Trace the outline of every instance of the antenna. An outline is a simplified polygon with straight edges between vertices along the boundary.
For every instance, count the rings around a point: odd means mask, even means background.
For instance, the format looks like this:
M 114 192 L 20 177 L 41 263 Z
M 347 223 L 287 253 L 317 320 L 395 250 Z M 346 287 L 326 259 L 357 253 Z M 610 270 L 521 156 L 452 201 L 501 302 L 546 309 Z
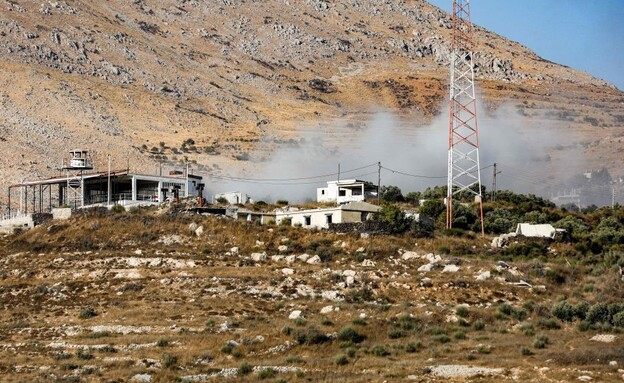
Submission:
M 481 232 L 484 237 L 484 226 L 482 192 L 479 159 L 479 146 L 477 120 L 473 58 L 472 25 L 470 19 L 470 0 L 453 0 L 452 29 L 452 45 L 450 63 L 450 106 L 448 158 L 447 197 L 446 228 L 453 228 L 453 200 L 456 195 L 467 192 L 475 195 L 475 201 L 480 203 Z

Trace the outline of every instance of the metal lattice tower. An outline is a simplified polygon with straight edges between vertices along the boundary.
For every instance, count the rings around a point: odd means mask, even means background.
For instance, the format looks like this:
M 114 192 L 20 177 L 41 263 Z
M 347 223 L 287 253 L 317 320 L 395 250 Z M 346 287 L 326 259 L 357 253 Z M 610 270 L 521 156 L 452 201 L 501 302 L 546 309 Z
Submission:
M 450 66 L 450 115 L 449 132 L 447 194 L 447 207 L 446 226 L 450 229 L 453 225 L 453 197 L 461 193 L 472 193 L 480 204 L 482 235 L 484 231 L 481 180 L 479 158 L 479 150 L 473 57 L 473 49 L 472 26 L 470 19 L 470 0 L 453 0 L 452 29 L 452 42 Z

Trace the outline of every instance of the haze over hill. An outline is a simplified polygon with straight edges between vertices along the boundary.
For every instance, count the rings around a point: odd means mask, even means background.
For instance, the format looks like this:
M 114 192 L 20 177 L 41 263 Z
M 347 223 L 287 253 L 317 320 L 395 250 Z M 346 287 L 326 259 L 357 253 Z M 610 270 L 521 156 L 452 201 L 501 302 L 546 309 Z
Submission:
M 339 162 L 348 170 L 381 161 L 385 166 L 418 175 L 445 176 L 446 104 L 450 16 L 424 1 L 262 1 L 227 0 L 208 2 L 179 0 L 82 2 L 76 1 L 39 2 L 20 0 L 0 2 L 0 87 L 1 186 L 26 178 L 46 177 L 58 174 L 58 165 L 68 148 L 78 146 L 91 150 L 101 170 L 109 153 L 113 155 L 114 167 L 154 173 L 161 162 L 166 166 L 182 165 L 187 158 L 198 172 L 217 176 L 208 183 L 210 193 L 238 187 L 254 194 L 293 193 L 314 188 L 311 184 L 293 186 L 226 183 L 228 175 L 252 178 L 290 178 L 334 172 Z M 476 28 L 478 86 L 481 94 L 482 166 L 498 161 L 505 170 L 500 182 L 527 191 L 558 187 L 559 180 L 588 169 L 605 167 L 618 176 L 623 165 L 624 94 L 609 84 L 578 71 L 542 59 L 526 48 L 482 28 Z M 384 181 L 412 188 L 445 181 L 387 174 Z M 348 174 L 353 176 L 374 172 L 374 168 Z

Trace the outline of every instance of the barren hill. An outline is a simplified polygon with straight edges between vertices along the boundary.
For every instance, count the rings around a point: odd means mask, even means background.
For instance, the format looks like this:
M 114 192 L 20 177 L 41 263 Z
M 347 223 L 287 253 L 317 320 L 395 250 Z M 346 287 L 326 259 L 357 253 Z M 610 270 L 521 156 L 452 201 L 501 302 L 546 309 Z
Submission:
M 406 130 L 428 125 L 446 104 L 450 16 L 424 1 L 373 1 L 273 0 L 259 1 L 225 0 L 204 2 L 189 0 L 114 0 L 97 2 L 0 0 L 0 144 L 3 187 L 21 178 L 52 176 L 68 148 L 78 146 L 93 150 L 98 163 L 103 167 L 107 153 L 113 154 L 115 167 L 126 167 L 128 162 L 141 171 L 152 171 L 159 160 L 174 164 L 190 159 L 201 172 L 220 173 L 225 166 L 250 167 L 249 158 L 266 160 L 276 147 L 297 143 L 302 133 L 321 124 L 353 127 L 352 131 L 326 129 L 323 139 L 340 144 L 345 137 L 366 126 L 376 111 L 387 110 L 399 117 L 399 125 Z M 573 171 L 605 166 L 613 171 L 622 168 L 621 141 L 624 134 L 624 94 L 607 83 L 582 72 L 544 60 L 525 47 L 477 27 L 477 71 L 484 110 L 491 114 L 501 105 L 509 106 L 515 119 L 521 115 L 526 132 L 547 129 L 561 138 L 550 152 L 553 173 L 570 154 L 586 157 Z

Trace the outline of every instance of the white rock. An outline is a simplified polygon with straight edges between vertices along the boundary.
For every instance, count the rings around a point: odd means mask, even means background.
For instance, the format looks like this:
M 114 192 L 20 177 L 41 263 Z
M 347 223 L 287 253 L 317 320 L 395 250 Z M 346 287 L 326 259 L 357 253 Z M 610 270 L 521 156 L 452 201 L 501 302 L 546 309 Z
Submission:
M 363 312 L 361 314 L 360 312 L 359 318 L 361 319 L 365 319 L 367 318 L 367 314 Z
M 250 257 L 251 257 L 252 260 L 257 262 L 262 261 L 267 259 L 267 254 L 263 252 L 264 253 L 252 253 Z
M 317 264 L 321 262 L 321 258 L 317 255 L 312 256 L 314 257 L 309 258 L 306 262 L 309 264 Z
M 321 314 L 328 314 L 332 312 L 333 312 L 334 308 L 332 305 L 327 306 L 323 307 L 320 311 Z
M 357 253 L 361 253 L 365 252 L 365 248 L 363 247 L 359 247 L 356 251 Z
M 240 250 L 239 247 L 233 247 L 230 249 L 230 253 L 233 255 L 238 255 Z
M 460 269 L 457 265 L 449 264 L 450 265 L 446 265 L 442 271 L 443 272 L 450 272 L 454 273 L 459 271 Z
M 295 262 L 296 258 L 296 256 L 294 255 L 288 255 L 290 256 L 286 256 L 285 259 L 287 263 L 291 263 Z
M 271 260 L 275 262 L 278 262 L 284 259 L 285 257 L 282 255 L 273 255 L 272 257 L 271 255 Z
M 405 261 L 417 258 L 420 258 L 420 256 L 415 252 L 408 251 L 408 252 L 403 253 L 402 257 L 401 255 L 402 260 L 406 260 Z
M 297 319 L 302 318 L 302 311 L 300 310 L 295 310 L 291 312 L 288 318 L 292 320 L 293 320 Z
M 441 261 L 441 257 L 438 255 L 431 253 L 429 253 L 424 256 L 424 259 L 428 261 L 428 263 L 437 263 Z
M 202 226 L 199 226 L 195 231 L 195 235 L 199 237 L 200 236 L 203 234 L 204 230 L 203 224 Z
M 576 378 L 580 381 L 587 382 L 592 380 L 594 379 L 590 376 L 586 375 L 583 375 Z
M 434 265 L 434 264 L 429 263 L 421 266 L 417 269 L 417 271 L 422 272 L 430 272 L 432 269 Z
M 265 243 L 261 241 L 257 240 L 256 241 L 256 245 L 257 247 L 264 246 Z
M 339 301 L 343 300 L 343 298 L 339 292 L 334 290 L 327 290 L 321 292 L 321 297 L 324 299 L 332 301 Z M 334 310 L 337 311 L 340 309 L 337 306 L 336 308 L 338 310 Z
M 189 223 L 189 227 L 188 227 L 190 231 L 195 231 L 197 229 L 198 225 L 194 222 L 193 221 L 190 225 Z
M 353 270 L 344 270 L 342 273 L 343 276 L 347 276 L 347 277 L 349 276 L 354 277 L 356 274 L 357 273 Z
M 475 277 L 477 281 L 483 281 L 488 279 L 491 278 L 491 274 L 490 271 L 484 271 L 486 272 L 482 272 Z
M 300 261 L 305 262 L 310 258 L 310 255 L 306 253 L 304 253 L 297 257 Z
M 278 251 L 280 252 L 284 252 L 288 251 L 288 246 L 284 245 L 280 245 L 279 247 L 278 245 Z
M 349 244 L 347 242 L 343 241 L 340 246 L 341 248 L 345 248 L 348 247 Z
M 591 338 L 590 339 L 590 340 L 595 341 L 606 343 L 610 343 L 614 342 L 617 338 L 617 336 L 610 334 L 598 334 Z
M 361 264 L 361 266 L 368 267 L 374 267 L 376 265 L 373 261 L 366 259 L 368 260 L 364 260 Z
M 282 244 L 285 244 L 289 242 L 291 240 L 288 238 L 282 238 L 281 241 Z
M 618 364 L 618 362 L 616 361 L 610 361 L 609 364 L 611 366 L 617 366 Z
M 295 273 L 294 269 L 290 268 L 284 268 L 280 271 L 285 275 L 291 275 Z
M 346 281 L 347 286 L 349 286 L 353 284 L 354 284 L 354 277 L 352 276 L 347 276 Z
M 370 236 L 370 234 L 368 233 L 361 233 L 360 236 L 360 238 L 364 239 L 368 239 Z
M 136 249 L 138 250 L 135 250 L 134 254 L 136 255 L 140 255 L 142 254 L 142 250 L 140 249 Z
M 148 374 L 135 374 L 131 379 L 131 381 L 135 382 L 146 383 L 150 383 L 152 380 L 152 375 Z

